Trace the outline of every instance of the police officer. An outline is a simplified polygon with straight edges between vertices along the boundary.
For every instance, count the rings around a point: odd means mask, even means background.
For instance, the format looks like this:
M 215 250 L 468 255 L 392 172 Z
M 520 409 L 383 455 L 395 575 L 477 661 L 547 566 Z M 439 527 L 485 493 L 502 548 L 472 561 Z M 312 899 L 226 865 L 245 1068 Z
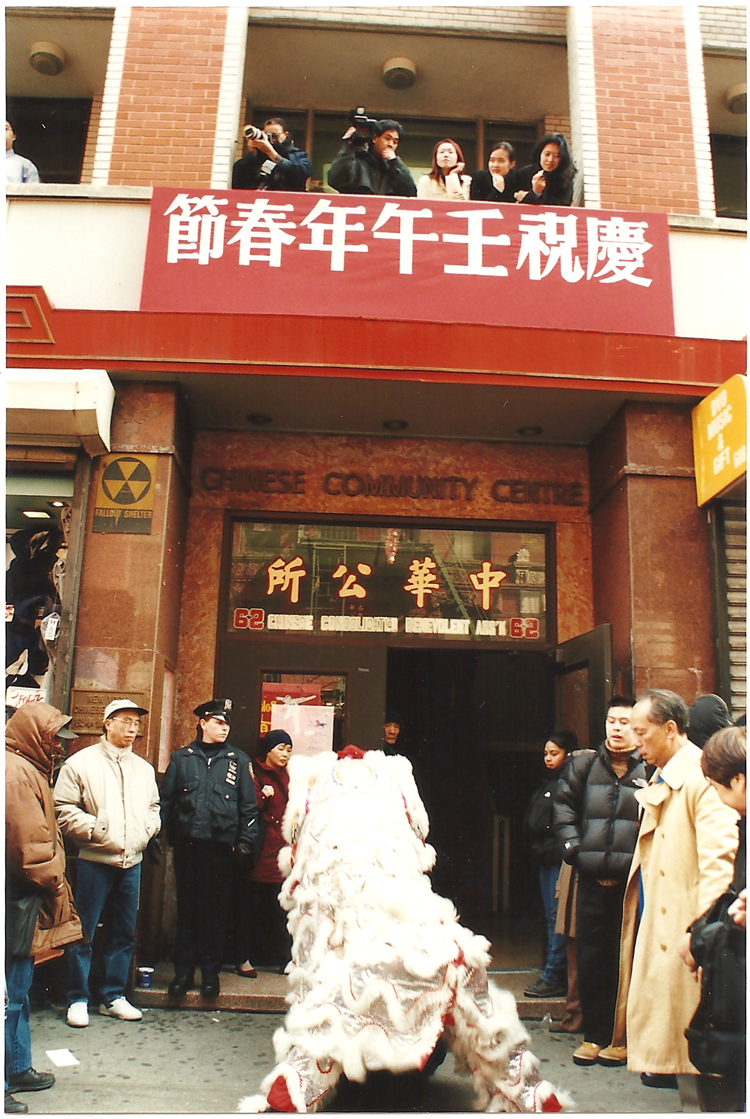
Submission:
M 256 799 L 248 755 L 228 745 L 232 704 L 231 699 L 216 699 L 198 706 L 193 712 L 199 719 L 194 742 L 172 754 L 160 791 L 163 831 L 174 848 L 174 865 L 177 893 L 177 922 L 174 978 L 169 988 L 170 998 L 181 999 L 194 985 L 195 965 L 201 968 L 201 997 L 214 1000 L 219 994 L 219 975 L 227 930 L 234 850 L 240 858 L 251 858 L 258 831 Z

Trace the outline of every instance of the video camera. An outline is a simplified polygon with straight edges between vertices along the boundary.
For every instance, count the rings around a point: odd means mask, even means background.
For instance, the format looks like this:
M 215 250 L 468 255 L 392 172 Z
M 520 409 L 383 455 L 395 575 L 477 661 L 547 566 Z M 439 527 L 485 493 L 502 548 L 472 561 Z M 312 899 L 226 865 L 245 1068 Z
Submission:
M 366 111 L 364 107 L 358 107 L 351 110 L 348 115 L 348 121 L 349 125 L 353 125 L 357 130 L 350 138 L 350 142 L 357 143 L 363 143 L 373 138 L 373 131 L 378 121 L 367 116 Z

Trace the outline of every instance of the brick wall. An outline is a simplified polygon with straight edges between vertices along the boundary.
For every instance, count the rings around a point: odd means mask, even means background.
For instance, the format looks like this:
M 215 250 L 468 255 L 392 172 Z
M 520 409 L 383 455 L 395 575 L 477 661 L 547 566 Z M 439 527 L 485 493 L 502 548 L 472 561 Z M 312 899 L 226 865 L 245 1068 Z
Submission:
M 592 21 L 602 206 L 638 210 L 663 210 L 692 216 L 700 212 L 695 155 L 695 142 L 688 81 L 686 36 L 682 7 L 600 7 L 592 7 Z
M 571 120 L 569 116 L 563 115 L 546 114 L 544 118 L 543 128 L 545 133 L 550 132 L 556 132 L 561 133 L 567 138 L 570 144 L 571 132 Z
M 745 5 L 705 7 L 699 7 L 701 35 L 704 49 L 716 48 L 714 49 L 745 51 L 747 40 L 747 12 Z
M 510 5 L 506 7 L 420 7 L 376 7 L 250 8 L 250 22 L 275 22 L 315 23 L 342 26 L 355 24 L 370 27 L 407 28 L 445 30 L 455 33 L 508 35 L 564 41 L 566 33 L 566 6 L 530 7 Z
M 108 179 L 112 185 L 208 185 L 211 180 L 227 16 L 226 8 L 170 8 L 154 7 L 131 10 Z
M 92 103 L 80 180 L 81 183 L 91 183 L 97 142 L 101 118 L 102 106 L 102 93 L 93 94 Z

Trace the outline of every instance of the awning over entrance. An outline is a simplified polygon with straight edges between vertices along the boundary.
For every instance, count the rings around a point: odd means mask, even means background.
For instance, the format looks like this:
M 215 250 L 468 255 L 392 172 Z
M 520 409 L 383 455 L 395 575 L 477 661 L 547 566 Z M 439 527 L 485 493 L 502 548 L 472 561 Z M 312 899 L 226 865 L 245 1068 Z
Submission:
M 8 444 L 32 444 L 40 446 L 82 446 L 91 457 L 101 454 L 110 449 L 110 425 L 115 396 L 115 390 L 106 372 L 100 369 L 25 369 L 16 375 L 9 374 L 6 380 L 6 429 Z

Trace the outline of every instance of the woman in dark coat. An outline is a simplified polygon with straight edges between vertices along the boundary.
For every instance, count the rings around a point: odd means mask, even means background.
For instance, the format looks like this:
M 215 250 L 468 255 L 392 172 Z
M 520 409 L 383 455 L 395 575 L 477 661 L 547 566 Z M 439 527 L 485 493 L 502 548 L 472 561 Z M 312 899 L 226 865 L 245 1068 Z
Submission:
M 515 152 L 511 144 L 505 141 L 500 141 L 494 145 L 489 154 L 487 170 L 478 170 L 471 180 L 470 199 L 493 202 L 515 203 L 515 190 L 517 189 Z
M 537 144 L 532 155 L 532 163 L 521 169 L 518 174 L 519 186 L 515 193 L 515 201 L 529 204 L 562 207 L 571 206 L 573 195 L 573 184 L 576 172 L 566 138 L 561 133 L 547 133 Z
M 746 735 L 744 728 L 731 726 L 714 733 L 705 745 L 701 765 L 704 775 L 715 789 L 722 802 L 738 813 L 739 842 L 731 887 L 699 918 L 691 925 L 678 947 L 679 954 L 693 973 L 700 968 L 701 1001 L 686 1032 L 690 1059 L 700 1072 L 697 1082 L 699 1104 L 702 1111 L 737 1112 L 745 1110 L 746 1022 Z
M 261 821 L 260 839 L 262 843 L 259 856 L 254 866 L 249 870 L 241 887 L 247 894 L 239 935 L 237 974 L 254 979 L 257 973 L 251 961 L 254 956 L 261 962 L 269 963 L 283 970 L 290 958 L 291 942 L 286 926 L 286 915 L 279 905 L 278 897 L 283 878 L 278 862 L 278 855 L 285 843 L 282 834 L 282 823 L 288 799 L 289 778 L 287 768 L 293 745 L 290 735 L 284 730 L 270 730 L 262 740 L 260 753 L 253 764 L 253 777 Z
M 552 734 L 544 745 L 544 764 L 549 772 L 547 778 L 532 795 L 524 820 L 524 832 L 530 844 L 531 850 L 539 864 L 539 878 L 547 931 L 547 953 L 541 977 L 523 992 L 529 997 L 549 997 L 566 994 L 567 949 L 565 936 L 555 932 L 557 909 L 555 889 L 562 862 L 562 850 L 555 835 L 553 820 L 553 795 L 569 752 L 575 745 L 568 734 Z

